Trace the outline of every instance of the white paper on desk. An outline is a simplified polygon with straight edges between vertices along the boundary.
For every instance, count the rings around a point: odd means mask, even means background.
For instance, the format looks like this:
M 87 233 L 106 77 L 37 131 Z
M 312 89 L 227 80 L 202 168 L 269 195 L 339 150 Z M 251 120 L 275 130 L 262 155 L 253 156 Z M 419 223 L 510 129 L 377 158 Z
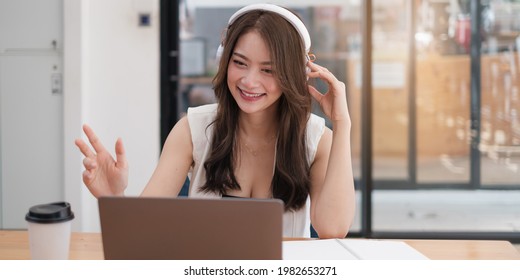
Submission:
M 337 239 L 337 241 L 343 245 L 349 251 L 359 259 L 366 260 L 427 260 L 428 258 L 409 245 L 402 241 L 372 240 Z
M 286 260 L 354 260 L 358 259 L 342 246 L 334 239 L 326 239 L 322 240 L 293 241 L 283 241 L 283 259 Z
M 283 259 L 286 260 L 376 260 L 427 260 L 428 258 L 404 242 L 400 241 L 372 240 L 338 239 L 326 239 L 322 240 L 288 241 L 283 241 Z

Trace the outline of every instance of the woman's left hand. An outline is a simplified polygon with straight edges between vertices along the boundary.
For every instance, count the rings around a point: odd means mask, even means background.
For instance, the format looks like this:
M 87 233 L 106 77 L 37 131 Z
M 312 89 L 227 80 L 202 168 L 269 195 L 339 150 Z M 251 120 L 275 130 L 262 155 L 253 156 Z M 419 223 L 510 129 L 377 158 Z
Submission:
M 340 81 L 326 68 L 309 61 L 307 64 L 311 71 L 307 75 L 311 78 L 318 78 L 327 83 L 328 88 L 327 92 L 323 93 L 319 92 L 314 86 L 308 85 L 309 90 L 312 96 L 316 99 L 325 115 L 333 122 L 338 121 L 347 121 L 350 125 L 350 119 L 346 99 L 346 87 L 344 83 Z

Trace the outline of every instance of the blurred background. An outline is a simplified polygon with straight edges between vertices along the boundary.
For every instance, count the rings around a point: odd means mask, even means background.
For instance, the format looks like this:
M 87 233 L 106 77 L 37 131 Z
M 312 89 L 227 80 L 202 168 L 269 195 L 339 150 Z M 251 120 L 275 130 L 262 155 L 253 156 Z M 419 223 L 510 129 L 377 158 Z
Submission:
M 520 76 L 519 72 L 520 24 L 520 1 L 480 1 L 435 0 L 413 1 L 400 0 L 382 1 L 373 0 L 369 11 L 365 10 L 363 1 L 323 1 L 318 4 L 312 1 L 273 1 L 295 10 L 308 26 L 312 39 L 312 51 L 317 55 L 317 62 L 325 66 L 347 84 L 348 102 L 353 123 L 352 148 L 356 182 L 359 192 L 358 218 L 352 231 L 362 231 L 362 217 L 371 221 L 370 234 L 381 236 L 442 236 L 468 233 L 472 236 L 499 236 L 503 233 L 517 239 L 520 228 Z M 180 45 L 179 116 L 189 107 L 213 101 L 211 78 L 215 71 L 214 55 L 220 39 L 221 27 L 238 7 L 231 4 L 215 4 L 210 1 L 194 1 L 184 0 L 180 9 Z M 370 35 L 371 76 L 370 92 L 363 88 L 362 56 L 364 51 L 363 24 L 368 16 L 372 27 Z M 371 136 L 371 179 L 363 178 L 363 127 L 369 125 Z M 362 216 L 363 188 L 367 179 L 372 182 L 370 216 Z M 366 93 L 371 95 L 371 124 L 363 121 L 363 97 Z M 478 42 L 471 42 L 471 23 L 479 20 Z M 476 59 L 480 61 L 476 69 L 471 63 Z M 472 14 L 472 5 L 479 10 Z M 472 49 L 479 50 L 472 58 Z
M 355 223 L 348 235 L 387 238 L 433 238 L 506 239 L 520 243 L 520 1 L 508 0 L 363 0 L 283 1 L 269 1 L 290 8 L 300 16 L 310 31 L 316 62 L 326 67 L 347 85 L 348 104 L 353 124 L 351 141 L 358 203 Z M 128 157 L 139 165 L 132 172 L 130 194 L 138 194 L 151 174 L 162 144 L 173 125 L 190 107 L 213 102 L 212 78 L 216 71 L 215 54 L 229 16 L 242 6 L 259 1 L 161 0 L 109 1 L 22 1 L 0 0 L 0 122 L 0 140 L 2 187 L 2 228 L 19 228 L 25 225 L 10 218 L 23 212 L 36 198 L 26 195 L 47 179 L 35 176 L 28 182 L 26 165 L 10 168 L 15 160 L 36 161 L 41 148 L 29 153 L 10 153 L 23 136 L 15 124 L 21 122 L 7 113 L 18 114 L 9 96 L 19 94 L 7 86 L 14 59 L 23 56 L 23 49 L 11 43 L 24 33 L 28 38 L 36 36 L 35 25 L 13 34 L 13 24 L 6 20 L 21 3 L 25 3 L 18 13 L 27 13 L 35 2 L 53 3 L 58 12 L 57 33 L 47 38 L 46 54 L 57 59 L 56 69 L 50 68 L 47 81 L 58 84 L 64 81 L 64 93 L 56 92 L 53 97 L 64 98 L 58 106 L 64 112 L 58 122 L 58 142 L 56 164 L 63 167 L 50 184 L 58 187 L 47 199 L 66 199 L 76 203 L 83 217 L 76 229 L 86 231 L 98 229 L 95 203 L 82 186 L 80 157 L 69 142 L 75 137 L 81 137 L 80 124 L 86 122 L 95 124 L 100 136 L 111 149 L 118 134 L 128 139 Z M 54 53 L 52 42 L 54 37 L 59 38 Z M 316 105 L 315 114 L 322 115 Z M 27 75 L 26 69 L 17 75 Z

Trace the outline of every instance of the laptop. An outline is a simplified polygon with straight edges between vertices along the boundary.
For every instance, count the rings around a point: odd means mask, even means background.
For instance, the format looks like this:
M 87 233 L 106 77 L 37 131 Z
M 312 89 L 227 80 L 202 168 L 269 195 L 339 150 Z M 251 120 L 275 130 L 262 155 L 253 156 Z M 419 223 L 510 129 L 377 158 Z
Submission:
M 283 201 L 276 199 L 239 199 L 235 198 L 205 199 L 183 197 L 171 198 L 111 197 L 99 197 L 98 202 L 101 226 L 101 233 L 105 259 L 155 259 L 214 260 L 218 259 L 233 260 L 259 260 L 282 259 L 282 235 Z

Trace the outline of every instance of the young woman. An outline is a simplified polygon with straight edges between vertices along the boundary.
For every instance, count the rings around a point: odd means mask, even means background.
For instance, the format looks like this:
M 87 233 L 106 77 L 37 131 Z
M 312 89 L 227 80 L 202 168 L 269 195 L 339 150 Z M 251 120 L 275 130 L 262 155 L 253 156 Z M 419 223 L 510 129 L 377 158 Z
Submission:
M 219 69 L 213 81 L 217 103 L 188 109 L 187 115 L 174 126 L 166 141 L 157 167 L 141 196 L 177 196 L 188 174 L 190 178 L 190 197 L 214 197 L 277 198 L 283 200 L 285 206 L 284 223 L 284 237 L 310 237 L 310 222 L 321 238 L 345 237 L 353 220 L 355 205 L 350 146 L 350 132 L 351 124 L 347 106 L 345 85 L 325 68 L 310 61 L 310 36 L 299 18 L 284 8 L 269 4 L 254 4 L 243 8 L 231 17 L 225 36 L 219 49 Z M 116 141 L 116 160 L 106 150 L 90 127 L 85 125 L 84 130 L 94 151 L 82 140 L 76 140 L 76 144 L 85 156 L 83 181 L 94 196 L 123 195 L 127 184 L 128 166 L 121 138 Z M 320 105 L 322 110 L 332 123 L 333 131 L 326 127 L 323 119 L 311 113 L 312 96 Z M 309 78 L 323 80 L 329 86 L 324 95 L 307 83 Z

